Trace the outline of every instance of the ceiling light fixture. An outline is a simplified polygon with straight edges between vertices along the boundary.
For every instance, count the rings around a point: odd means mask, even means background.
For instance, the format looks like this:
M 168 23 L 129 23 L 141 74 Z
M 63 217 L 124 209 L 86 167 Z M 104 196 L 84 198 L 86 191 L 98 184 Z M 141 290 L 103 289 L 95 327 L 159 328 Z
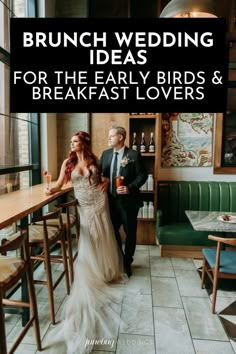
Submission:
M 217 17 L 216 12 L 216 8 L 215 4 L 216 0 L 171 0 L 165 7 L 161 13 L 160 16 L 162 18 L 169 18 L 174 17 L 181 18 L 188 17 L 192 18 L 197 17 Z

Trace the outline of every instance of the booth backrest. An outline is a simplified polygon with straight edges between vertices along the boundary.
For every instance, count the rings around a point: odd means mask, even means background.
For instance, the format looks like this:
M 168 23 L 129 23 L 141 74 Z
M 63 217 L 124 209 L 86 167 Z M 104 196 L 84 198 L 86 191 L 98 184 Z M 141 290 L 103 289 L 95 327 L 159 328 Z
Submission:
M 222 211 L 223 212 L 236 212 L 236 182 L 230 182 L 202 181 L 198 182 L 192 181 L 159 181 L 157 198 L 158 202 L 158 209 L 162 209 L 162 220 L 164 224 L 169 223 L 183 222 L 188 221 L 184 210 Z

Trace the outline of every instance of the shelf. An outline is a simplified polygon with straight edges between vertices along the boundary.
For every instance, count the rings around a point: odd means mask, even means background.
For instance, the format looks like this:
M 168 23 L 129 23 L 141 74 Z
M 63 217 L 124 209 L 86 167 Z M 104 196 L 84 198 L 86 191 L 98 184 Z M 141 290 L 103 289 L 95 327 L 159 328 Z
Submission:
M 134 131 L 136 134 L 136 140 L 139 154 L 141 155 L 148 174 L 152 174 L 153 178 L 153 190 L 140 190 L 140 198 L 144 203 L 145 201 L 148 203 L 152 202 L 154 210 L 153 218 L 141 217 L 144 215 L 149 215 L 147 214 L 143 214 L 141 210 L 138 218 L 137 239 L 138 244 L 155 244 L 156 240 L 155 233 L 155 229 L 157 201 L 156 178 L 158 168 L 159 150 L 160 118 L 160 113 L 145 114 L 140 114 L 128 114 L 129 128 L 129 142 L 132 147 Z M 149 152 L 149 144 L 151 137 L 151 132 L 153 136 L 155 148 L 155 152 Z M 141 152 L 140 148 L 142 136 L 143 132 L 146 145 L 146 152 Z
M 140 193 L 145 194 L 154 194 L 155 192 L 155 190 L 150 191 L 146 190 L 140 190 Z
M 159 117 L 159 114 L 137 114 L 135 115 L 134 113 L 133 115 L 129 115 L 129 118 L 137 118 L 135 119 L 140 118 L 155 118 Z
M 155 153 L 139 153 L 144 157 L 155 157 Z
M 148 222 L 149 221 L 156 221 L 156 219 L 154 218 L 138 218 L 138 221 Z

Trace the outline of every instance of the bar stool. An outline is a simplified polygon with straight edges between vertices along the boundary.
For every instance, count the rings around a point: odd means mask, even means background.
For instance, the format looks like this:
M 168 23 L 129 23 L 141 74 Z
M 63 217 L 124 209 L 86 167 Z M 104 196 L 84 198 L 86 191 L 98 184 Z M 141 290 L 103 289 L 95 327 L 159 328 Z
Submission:
M 68 259 L 69 263 L 70 279 L 72 285 L 74 278 L 74 261 L 78 255 L 78 251 L 79 229 L 79 220 L 78 207 L 77 209 L 78 204 L 78 200 L 74 198 L 71 201 L 63 203 L 57 204 L 56 205 L 57 208 L 61 208 L 62 212 L 62 220 L 66 227 L 66 243 L 68 250 Z M 52 226 L 56 224 L 58 220 L 49 220 L 48 225 Z M 72 233 L 72 228 L 75 227 L 75 231 L 76 235 L 75 240 L 73 240 Z M 73 247 L 74 243 L 76 245 L 76 249 L 73 255 Z
M 14 353 L 17 348 L 33 323 L 34 327 L 37 346 L 38 350 L 42 351 L 41 345 L 39 324 L 37 307 L 35 291 L 34 287 L 32 269 L 28 241 L 27 232 L 24 230 L 13 235 L 0 246 L 0 320 L 0 354 Z M 4 305 L 16 307 L 28 307 L 31 311 L 31 315 L 29 319 L 14 342 L 12 348 L 7 352 L 6 334 L 5 327 Z M 21 279 L 24 274 L 26 273 L 29 296 L 29 302 L 14 300 L 6 297 L 6 292 L 15 286 L 18 285 Z M 22 258 L 18 257 L 8 256 L 7 252 L 16 250 L 23 248 L 23 253 Z
M 79 222 L 78 207 L 77 209 L 78 204 L 78 200 L 74 198 L 70 201 L 65 203 L 61 203 L 57 205 L 57 207 L 61 207 L 62 213 L 63 224 L 64 222 L 66 226 L 66 242 L 68 249 L 68 258 L 69 262 L 70 274 L 71 284 L 73 283 L 74 277 L 74 261 L 78 255 L 78 251 L 79 229 Z M 73 239 L 72 234 L 72 228 L 75 227 L 76 236 L 74 241 Z M 72 247 L 74 243 L 76 245 L 76 249 L 74 255 L 73 254 L 73 249 Z M 63 211 L 67 211 L 64 213 Z
M 34 219 L 32 223 L 29 227 L 29 244 L 31 248 L 31 259 L 35 263 L 39 261 L 44 263 L 45 267 L 46 276 L 46 280 L 38 280 L 34 279 L 34 283 L 37 284 L 46 285 L 48 290 L 49 303 L 50 309 L 51 322 L 55 325 L 55 318 L 54 299 L 53 292 L 65 275 L 67 295 L 70 292 L 69 277 L 67 261 L 66 247 L 65 240 L 65 226 L 62 221 L 61 209 L 57 210 L 49 213 L 41 217 Z M 63 270 L 53 283 L 52 276 L 52 272 L 51 263 L 63 263 Z M 60 241 L 61 249 L 61 254 L 52 254 L 53 248 Z M 54 219 L 58 220 L 56 224 L 49 226 L 50 221 Z M 38 254 L 34 251 L 39 248 L 42 248 L 42 252 Z M 35 223 L 42 220 L 43 224 L 42 225 Z

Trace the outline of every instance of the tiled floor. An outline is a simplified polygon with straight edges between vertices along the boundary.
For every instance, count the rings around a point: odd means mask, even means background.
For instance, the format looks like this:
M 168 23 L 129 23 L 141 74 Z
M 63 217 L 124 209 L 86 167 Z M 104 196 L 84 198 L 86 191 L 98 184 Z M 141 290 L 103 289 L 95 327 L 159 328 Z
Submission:
M 133 276 L 124 283 L 124 295 L 121 312 L 122 320 L 118 330 L 118 336 L 115 344 L 108 346 L 97 346 L 93 353 L 102 354 L 110 353 L 125 354 L 193 354 L 231 354 L 236 353 L 236 291 L 218 291 L 216 309 L 217 315 L 211 314 L 211 298 L 206 290 L 200 288 L 200 278 L 197 270 L 201 265 L 201 261 L 189 259 L 171 258 L 160 258 L 158 246 L 138 246 L 135 255 L 135 261 L 133 267 Z M 49 309 L 47 301 L 47 293 L 46 288 L 38 287 L 37 296 L 40 320 L 41 333 L 44 347 L 50 335 Z M 15 353 L 28 354 L 38 353 L 34 341 L 33 329 L 31 330 Z M 20 319 L 13 315 L 7 315 L 7 336 L 9 344 L 20 326 Z M 59 319 L 65 297 L 64 282 L 56 289 L 56 299 L 57 319 Z M 43 268 L 39 268 L 36 272 L 41 272 Z M 41 352 L 47 354 L 47 348 Z

